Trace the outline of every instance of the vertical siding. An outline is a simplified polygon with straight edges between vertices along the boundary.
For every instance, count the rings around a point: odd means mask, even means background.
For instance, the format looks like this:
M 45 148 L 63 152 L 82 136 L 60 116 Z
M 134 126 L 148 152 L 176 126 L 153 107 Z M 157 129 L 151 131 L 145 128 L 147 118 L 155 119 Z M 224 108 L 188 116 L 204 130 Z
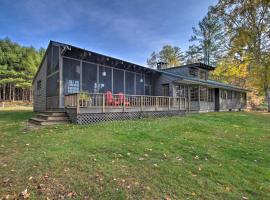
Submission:
M 47 82 L 46 84 L 47 70 L 47 56 L 46 56 L 37 75 L 35 80 L 33 83 L 33 93 L 34 91 L 33 100 L 33 105 L 34 111 L 45 111 L 46 109 L 46 88 Z M 37 81 L 38 81 L 41 80 L 41 90 L 40 95 L 37 95 Z
M 169 84 L 169 92 L 170 96 L 173 96 L 173 81 L 179 80 L 179 78 L 171 76 L 164 74 L 160 74 L 162 75 L 157 75 L 155 76 L 154 87 L 155 85 L 154 91 L 154 95 L 158 96 L 162 96 L 163 95 L 162 86 L 162 85 L 167 84 Z

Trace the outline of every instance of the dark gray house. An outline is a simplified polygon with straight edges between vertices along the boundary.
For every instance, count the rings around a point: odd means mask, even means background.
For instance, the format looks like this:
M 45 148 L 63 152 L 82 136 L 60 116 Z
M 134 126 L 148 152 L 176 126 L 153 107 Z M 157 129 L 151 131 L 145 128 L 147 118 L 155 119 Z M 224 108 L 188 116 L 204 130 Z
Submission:
M 152 69 L 97 53 L 66 44 L 50 41 L 45 55 L 33 81 L 34 95 L 34 111 L 39 112 L 43 112 L 43 120 L 47 119 L 44 113 L 50 111 L 66 112 L 71 122 L 82 124 L 115 119 L 127 119 L 148 116 L 160 116 L 180 114 L 187 112 L 233 111 L 238 111 L 246 108 L 246 90 L 235 86 L 213 81 L 208 79 L 208 73 L 216 68 L 201 63 L 197 63 L 165 69 L 163 63 L 158 63 L 157 69 Z

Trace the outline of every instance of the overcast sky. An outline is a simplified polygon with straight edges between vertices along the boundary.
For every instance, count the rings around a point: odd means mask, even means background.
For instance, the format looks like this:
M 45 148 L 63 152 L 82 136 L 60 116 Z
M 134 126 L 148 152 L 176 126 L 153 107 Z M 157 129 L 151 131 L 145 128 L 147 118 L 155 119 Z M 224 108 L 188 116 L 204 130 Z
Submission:
M 151 52 L 160 50 L 163 45 L 168 44 L 179 46 L 182 50 L 186 50 L 190 44 L 189 40 L 192 33 L 192 27 L 197 25 L 199 20 L 206 14 L 209 6 L 217 3 L 217 0 L 0 0 L 0 38 L 8 37 L 14 41 L 27 46 L 31 45 L 38 48 L 47 46 L 49 40 L 53 40 L 70 44 L 111 56 L 144 65 Z

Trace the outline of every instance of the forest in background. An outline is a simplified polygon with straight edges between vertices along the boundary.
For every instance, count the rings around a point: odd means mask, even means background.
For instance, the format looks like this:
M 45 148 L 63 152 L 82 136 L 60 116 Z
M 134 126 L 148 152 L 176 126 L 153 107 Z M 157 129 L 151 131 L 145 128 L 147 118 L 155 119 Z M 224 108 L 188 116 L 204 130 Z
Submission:
M 249 94 L 249 103 L 252 108 L 264 102 L 268 102 L 268 109 L 270 113 L 270 0 L 221 0 L 214 6 L 209 7 L 208 14 L 199 22 L 197 27 L 193 27 L 193 34 L 190 38 L 191 44 L 186 52 L 182 52 L 180 47 L 168 45 L 166 45 L 158 52 L 153 52 L 147 60 L 148 67 L 156 67 L 156 63 L 161 61 L 167 63 L 167 67 L 172 67 L 191 63 L 202 62 L 216 67 L 210 78 L 219 81 L 243 87 L 252 90 Z
M 6 38 L 0 40 L 0 101 L 25 101 L 32 102 L 32 81 L 38 67 L 42 59 L 45 52 L 44 47 L 38 50 L 32 47 L 25 47 L 13 42 L 10 39 Z

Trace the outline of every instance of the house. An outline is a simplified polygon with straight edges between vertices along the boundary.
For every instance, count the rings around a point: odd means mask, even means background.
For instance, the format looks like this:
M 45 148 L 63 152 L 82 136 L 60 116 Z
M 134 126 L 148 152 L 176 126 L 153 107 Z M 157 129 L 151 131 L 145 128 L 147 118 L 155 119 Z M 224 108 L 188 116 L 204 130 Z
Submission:
M 44 57 L 33 81 L 34 94 L 33 98 L 34 102 L 34 111 L 39 112 L 44 112 L 52 110 L 66 112 L 70 120 L 74 123 L 84 124 L 102 121 L 118 119 L 129 119 L 147 116 L 162 116 L 182 114 L 188 112 L 232 111 L 238 111 L 246 108 L 246 90 L 235 86 L 209 80 L 209 72 L 214 70 L 214 67 L 200 63 L 191 64 L 170 68 L 165 68 L 166 63 L 157 63 L 157 69 L 152 69 L 73 46 L 53 41 L 50 41 Z

